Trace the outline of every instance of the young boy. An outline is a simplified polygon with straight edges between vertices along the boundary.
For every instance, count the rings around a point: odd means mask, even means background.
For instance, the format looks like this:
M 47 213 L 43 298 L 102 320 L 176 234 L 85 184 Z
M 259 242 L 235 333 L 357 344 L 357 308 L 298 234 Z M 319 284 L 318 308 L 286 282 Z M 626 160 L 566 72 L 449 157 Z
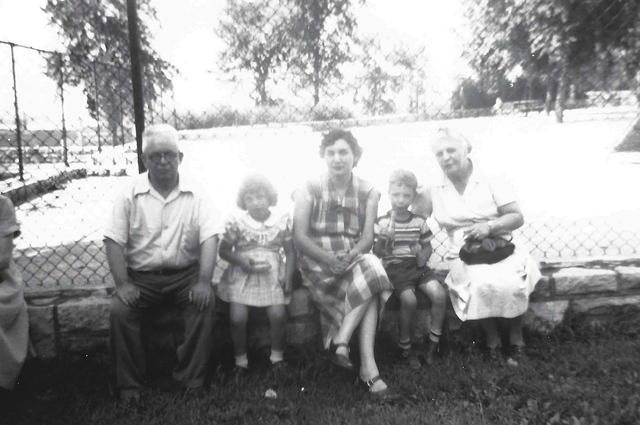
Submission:
M 447 293 L 426 264 L 432 252 L 431 241 L 433 234 L 429 228 L 424 217 L 415 214 L 408 210 L 416 195 L 417 179 L 412 172 L 404 170 L 395 170 L 390 177 L 388 193 L 392 208 L 387 214 L 378 218 L 375 227 L 376 241 L 374 245 L 374 253 L 381 258 L 388 276 L 394 286 L 394 290 L 400 302 L 399 339 L 400 356 L 411 369 L 420 369 L 420 362 L 413 352 L 411 345 L 411 329 L 417 303 L 415 292 L 416 288 L 424 293 L 431 300 L 431 326 L 426 354 L 426 363 L 431 364 L 437 351 L 444 319 Z

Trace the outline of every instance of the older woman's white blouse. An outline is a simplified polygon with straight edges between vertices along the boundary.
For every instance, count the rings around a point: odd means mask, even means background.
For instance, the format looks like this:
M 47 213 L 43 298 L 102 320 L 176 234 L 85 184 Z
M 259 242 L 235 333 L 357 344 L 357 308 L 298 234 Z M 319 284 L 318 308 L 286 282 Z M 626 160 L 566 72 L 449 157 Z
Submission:
M 462 195 L 445 175 L 440 182 L 431 186 L 430 192 L 433 208 L 433 217 L 447 233 L 449 237 L 449 243 L 447 259 L 457 258 L 459 250 L 464 242 L 463 236 L 465 228 L 477 223 L 486 222 L 499 217 L 498 208 L 517 201 L 515 193 L 510 184 L 500 177 L 488 176 L 478 170 L 474 169 Z

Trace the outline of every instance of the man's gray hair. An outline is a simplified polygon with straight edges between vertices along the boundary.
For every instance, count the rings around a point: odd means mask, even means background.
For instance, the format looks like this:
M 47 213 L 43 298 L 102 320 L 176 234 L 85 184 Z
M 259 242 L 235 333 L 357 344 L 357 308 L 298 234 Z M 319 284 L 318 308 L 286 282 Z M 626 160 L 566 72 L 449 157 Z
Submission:
M 155 141 L 163 139 L 172 142 L 176 147 L 179 151 L 179 135 L 176 129 L 172 126 L 168 124 L 163 123 L 161 124 L 154 124 L 149 126 L 145 128 L 143 135 L 143 147 L 142 149 L 144 153 L 148 146 Z

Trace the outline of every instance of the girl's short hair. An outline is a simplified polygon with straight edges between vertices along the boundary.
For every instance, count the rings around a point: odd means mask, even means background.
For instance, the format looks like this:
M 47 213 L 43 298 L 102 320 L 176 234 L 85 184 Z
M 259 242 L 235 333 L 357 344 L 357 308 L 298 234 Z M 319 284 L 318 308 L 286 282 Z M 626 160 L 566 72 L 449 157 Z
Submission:
M 247 193 L 263 192 L 267 198 L 270 206 L 275 206 L 277 203 L 277 191 L 270 181 L 265 176 L 258 174 L 253 174 L 246 177 L 241 183 L 238 192 L 236 203 L 239 208 L 246 211 L 246 207 L 244 203 L 244 198 Z
M 411 189 L 416 193 L 418 184 L 417 179 L 414 173 L 408 170 L 399 169 L 394 171 L 393 171 L 389 179 L 389 186 L 394 185 L 400 185 L 405 186 Z
M 334 129 L 324 134 L 319 149 L 320 156 L 323 157 L 327 148 L 335 143 L 339 140 L 344 140 L 349 145 L 354 157 L 354 167 L 356 166 L 359 160 L 362 155 L 363 151 L 357 140 L 350 131 L 342 129 Z

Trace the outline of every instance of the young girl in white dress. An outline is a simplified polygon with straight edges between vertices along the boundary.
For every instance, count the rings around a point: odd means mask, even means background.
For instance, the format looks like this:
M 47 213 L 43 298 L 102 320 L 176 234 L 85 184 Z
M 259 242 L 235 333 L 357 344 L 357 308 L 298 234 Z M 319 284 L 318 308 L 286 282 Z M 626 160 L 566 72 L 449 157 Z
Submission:
M 236 372 L 245 372 L 248 367 L 246 346 L 247 336 L 247 326 L 249 306 L 265 307 L 270 325 L 271 348 L 270 359 L 272 365 L 282 366 L 285 338 L 286 312 L 285 307 L 290 289 L 296 262 L 291 231 L 291 221 L 288 214 L 276 215 L 269 209 L 277 204 L 277 193 L 272 184 L 262 175 L 251 175 L 241 183 L 237 198 L 237 205 L 240 209 L 226 220 L 224 234 L 220 241 L 219 256 L 230 264 L 224 272 L 218 290 L 218 294 L 222 300 L 229 302 L 231 334 L 234 348 Z

